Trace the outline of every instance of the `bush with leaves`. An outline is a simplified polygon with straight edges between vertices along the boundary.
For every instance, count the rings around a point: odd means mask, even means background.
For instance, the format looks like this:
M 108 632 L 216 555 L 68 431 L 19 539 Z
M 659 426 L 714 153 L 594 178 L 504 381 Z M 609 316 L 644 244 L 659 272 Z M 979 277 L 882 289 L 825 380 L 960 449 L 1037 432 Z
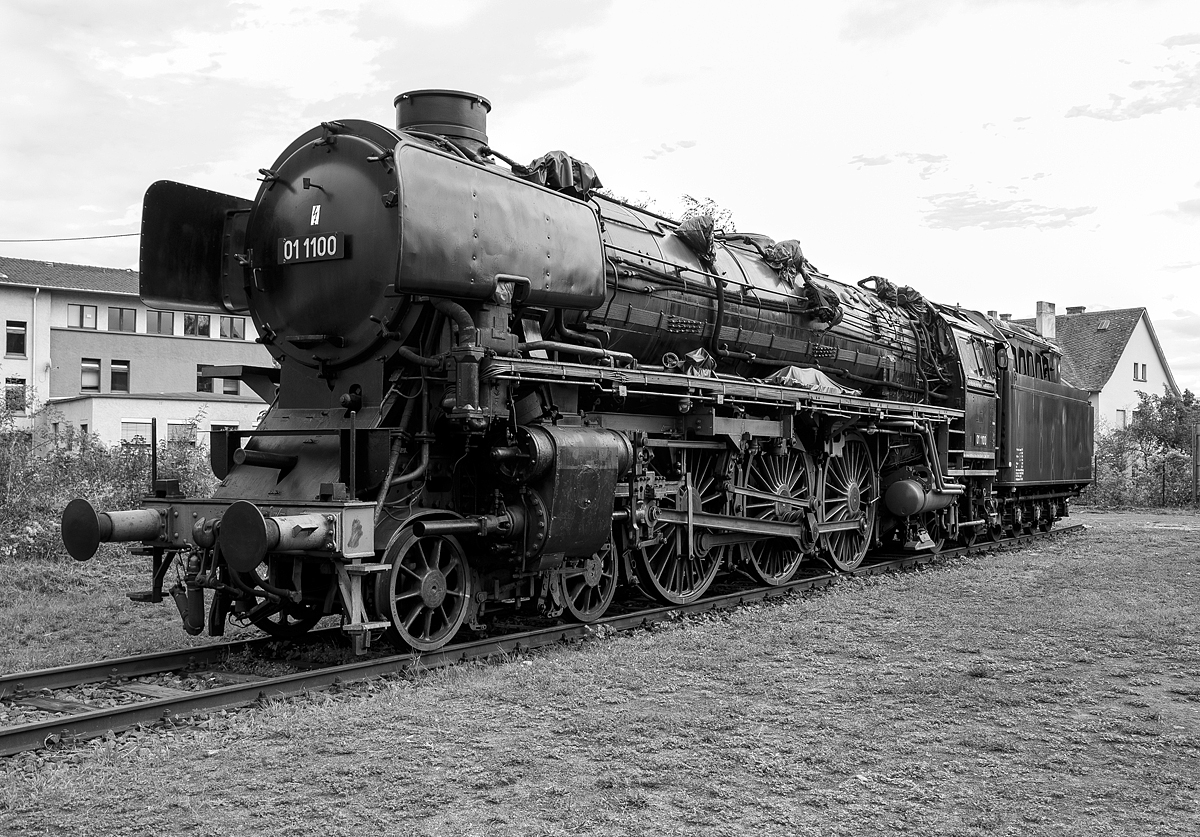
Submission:
M 85 497 L 97 510 L 119 510 L 136 508 L 151 485 L 151 458 L 149 445 L 125 444 L 106 446 L 96 436 L 82 433 L 70 424 L 59 422 L 60 431 L 49 435 L 44 429 L 49 422 L 38 423 L 35 431 L 24 430 L 10 410 L 0 408 L 0 518 L 5 524 L 0 531 L 0 559 L 65 557 L 59 525 L 63 508 L 75 497 Z M 159 479 L 179 479 L 182 492 L 190 496 L 209 496 L 217 483 L 209 467 L 207 448 L 196 443 L 159 442 Z
M 1139 392 L 1139 405 L 1129 426 L 1100 433 L 1096 438 L 1095 459 L 1095 481 L 1081 498 L 1081 503 L 1105 507 L 1123 506 L 1142 507 L 1180 507 L 1192 504 L 1193 453 L 1191 449 L 1193 429 L 1200 421 L 1200 404 L 1189 389 L 1178 397 L 1166 390 L 1161 396 Z

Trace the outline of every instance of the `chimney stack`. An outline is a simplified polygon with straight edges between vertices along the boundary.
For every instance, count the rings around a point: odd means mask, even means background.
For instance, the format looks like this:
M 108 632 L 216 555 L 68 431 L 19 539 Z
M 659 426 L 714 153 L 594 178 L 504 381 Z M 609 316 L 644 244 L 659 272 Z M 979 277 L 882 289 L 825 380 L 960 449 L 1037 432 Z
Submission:
M 1049 340 L 1056 338 L 1055 306 L 1052 302 L 1038 301 L 1036 304 L 1036 332 L 1041 336 Z
M 1011 313 L 1000 314 L 1000 320 L 1003 322 L 1009 322 L 1011 318 Z
M 1084 314 L 1086 310 L 1086 306 L 1068 306 L 1066 309 L 1066 315 Z
M 998 312 L 995 310 L 990 310 L 986 313 L 989 320 L 996 320 L 998 316 Z

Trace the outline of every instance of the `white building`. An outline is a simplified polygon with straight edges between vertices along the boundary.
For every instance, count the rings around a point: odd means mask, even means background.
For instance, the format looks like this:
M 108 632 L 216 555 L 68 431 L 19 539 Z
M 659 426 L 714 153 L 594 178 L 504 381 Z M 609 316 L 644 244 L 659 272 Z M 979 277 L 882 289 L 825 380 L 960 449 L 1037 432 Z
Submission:
M 267 404 L 239 380 L 200 377 L 201 366 L 273 366 L 268 350 L 256 343 L 253 323 L 246 317 L 147 308 L 139 299 L 138 274 L 133 271 L 0 257 L 0 309 L 6 326 L 6 345 L 0 368 L 4 380 L 6 405 L 31 424 L 34 410 L 51 431 L 66 423 L 98 436 L 107 444 L 149 436 L 151 420 L 157 420 L 160 438 L 184 438 L 198 429 L 203 434 L 215 427 L 253 428 Z

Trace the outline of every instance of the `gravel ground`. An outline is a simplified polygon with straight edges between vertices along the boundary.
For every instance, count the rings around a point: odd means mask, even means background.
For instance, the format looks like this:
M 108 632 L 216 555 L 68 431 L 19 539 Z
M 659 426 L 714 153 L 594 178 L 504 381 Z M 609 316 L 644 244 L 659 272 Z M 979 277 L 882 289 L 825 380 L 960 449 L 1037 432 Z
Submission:
M 1200 832 L 1200 516 L 1144 514 L 1084 514 L 1089 531 L 1013 553 L 949 563 L 935 570 L 843 583 L 827 592 L 559 648 L 495 665 L 466 666 L 412 680 L 385 679 L 209 718 L 175 728 L 146 730 L 71 748 L 0 761 L 0 834 L 372 835 L 845 834 L 1193 835 Z

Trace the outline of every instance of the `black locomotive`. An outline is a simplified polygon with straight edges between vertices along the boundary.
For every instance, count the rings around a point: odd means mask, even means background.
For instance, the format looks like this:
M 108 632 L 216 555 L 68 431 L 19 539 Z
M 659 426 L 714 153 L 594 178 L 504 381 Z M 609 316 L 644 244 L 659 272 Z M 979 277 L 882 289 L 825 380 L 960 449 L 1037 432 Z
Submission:
M 785 584 L 810 558 L 850 570 L 873 548 L 923 550 L 1053 523 L 1090 478 L 1092 428 L 1087 395 L 1059 381 L 1057 348 L 1030 333 L 964 309 L 935 304 L 875 276 L 850 287 L 831 280 L 806 260 L 797 242 L 721 232 L 703 215 L 681 223 L 597 194 L 599 180 L 589 166 L 558 151 L 522 167 L 488 146 L 485 98 L 454 91 L 426 90 L 399 95 L 397 130 L 354 119 L 323 123 L 295 140 L 264 175 L 253 202 L 166 181 L 149 187 L 143 217 L 140 290 L 147 305 L 250 314 L 278 367 L 214 367 L 212 376 L 240 378 L 272 404 L 258 429 L 213 434 L 212 466 L 221 483 L 212 499 L 180 497 L 175 482 L 160 481 L 139 510 L 101 513 L 77 499 L 63 513 L 63 540 L 76 559 L 90 558 L 102 541 L 140 541 L 153 563 L 152 589 L 138 597 L 159 602 L 172 566 L 179 581 L 170 589 L 189 631 L 220 634 L 231 617 L 282 635 L 306 630 L 326 614 L 338 614 L 361 650 L 378 630 L 390 629 L 417 651 L 439 648 L 465 624 L 482 630 L 492 615 L 517 606 L 588 621 L 599 618 L 625 583 L 667 604 L 693 601 L 724 571 L 740 571 L 766 584 Z

